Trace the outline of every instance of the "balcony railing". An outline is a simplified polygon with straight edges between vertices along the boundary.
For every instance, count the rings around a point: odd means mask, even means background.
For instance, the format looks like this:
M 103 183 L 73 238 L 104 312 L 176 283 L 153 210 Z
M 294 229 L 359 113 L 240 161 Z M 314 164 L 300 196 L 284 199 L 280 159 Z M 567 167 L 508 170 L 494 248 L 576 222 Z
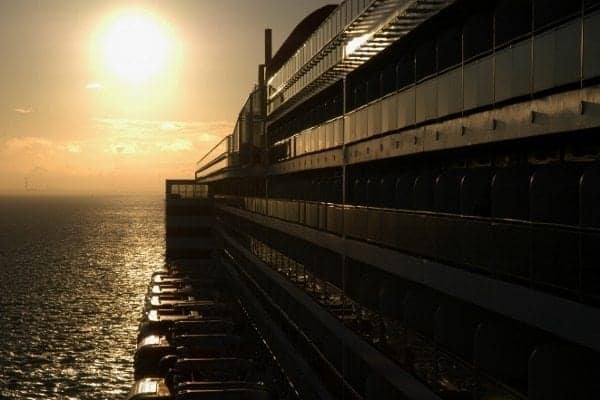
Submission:
M 367 139 L 371 137 L 420 125 L 494 106 L 553 90 L 567 87 L 574 84 L 592 81 L 600 75 L 600 67 L 596 55 L 600 49 L 598 34 L 592 27 L 600 24 L 600 12 L 596 12 L 567 22 L 547 32 L 522 40 L 491 54 L 438 74 L 368 103 L 345 114 L 344 121 L 340 118 L 304 130 L 274 145 L 287 147 L 283 160 Z M 335 140 L 328 139 L 333 125 Z M 516 130 L 501 137 L 506 140 Z M 562 104 L 559 112 L 564 112 L 566 105 Z M 546 42 L 557 43 L 552 46 L 545 46 Z M 562 71 L 561 75 L 554 74 L 555 69 Z M 569 52 L 565 51 L 559 52 L 563 48 L 570 48 Z M 588 110 L 588 118 L 593 114 Z M 340 132 L 343 128 L 343 138 Z
M 346 0 L 331 14 L 289 60 L 269 79 L 269 115 L 290 99 L 300 100 L 303 96 L 323 88 L 345 76 L 451 3 L 453 0 Z
M 198 184 L 193 180 L 166 180 L 165 187 L 166 185 L 166 198 L 171 200 L 176 199 L 191 199 L 208 198 L 208 186 L 204 184 Z
M 202 157 L 196 164 L 196 176 L 201 173 L 205 175 L 208 173 L 205 171 L 218 164 L 222 166 L 224 160 L 226 161 L 228 156 L 232 135 L 228 135 L 221 140 Z
M 398 210 L 296 200 L 243 197 L 226 197 L 221 199 L 225 204 L 266 216 L 305 226 L 336 235 L 392 248 L 404 253 L 437 261 L 512 282 L 533 287 L 569 298 L 579 298 L 582 302 L 598 304 L 598 287 L 595 273 L 590 269 L 594 252 L 599 246 L 600 230 L 595 227 L 564 225 L 499 218 L 492 218 L 413 210 Z

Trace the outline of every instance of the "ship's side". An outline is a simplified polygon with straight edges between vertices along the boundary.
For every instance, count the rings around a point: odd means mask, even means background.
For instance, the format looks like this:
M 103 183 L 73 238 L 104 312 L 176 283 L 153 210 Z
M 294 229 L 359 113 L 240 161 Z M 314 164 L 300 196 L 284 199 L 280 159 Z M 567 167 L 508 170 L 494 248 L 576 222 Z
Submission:
M 280 341 L 294 348 L 328 395 L 341 398 L 590 399 L 600 392 L 600 80 L 600 2 L 596 0 L 347 0 L 336 6 L 321 8 L 303 20 L 273 56 L 269 31 L 266 36 L 265 65 L 259 67 L 257 85 L 242 108 L 234 131 L 198 162 L 195 179 L 213 198 L 220 259 L 230 268 L 276 330 Z

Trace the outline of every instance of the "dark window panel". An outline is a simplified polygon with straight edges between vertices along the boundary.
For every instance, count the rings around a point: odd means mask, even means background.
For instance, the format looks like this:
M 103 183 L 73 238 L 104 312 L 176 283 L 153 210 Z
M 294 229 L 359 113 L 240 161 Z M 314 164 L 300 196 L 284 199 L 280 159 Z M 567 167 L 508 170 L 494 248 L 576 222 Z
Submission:
M 354 88 L 350 85 L 349 84 L 347 88 L 346 99 L 346 111 L 349 111 L 355 108 L 355 104 L 354 102 L 355 98 L 354 93 Z
M 425 77 L 429 76 L 433 74 L 437 71 L 436 58 L 436 49 L 435 42 L 432 40 L 424 43 L 419 46 L 416 50 L 416 77 L 417 81 Z
M 600 0 L 584 0 L 584 6 L 586 9 L 590 9 L 594 7 L 596 7 L 600 5 Z
M 374 100 L 380 97 L 380 73 L 378 72 L 374 72 L 371 76 L 368 81 L 367 92 L 367 102 Z
M 464 58 L 468 59 L 488 51 L 492 48 L 492 29 L 493 23 L 492 18 L 492 14 L 488 12 L 483 12 L 472 16 L 466 21 L 463 32 L 464 54 Z
M 322 118 L 324 121 L 329 119 L 333 114 L 334 103 L 334 99 L 332 98 L 330 98 L 325 104 L 325 106 L 323 110 L 323 116 Z
M 333 97 L 330 101 L 330 103 L 328 113 L 328 118 L 326 119 L 330 119 L 338 115 L 338 101 L 337 97 Z
M 399 59 L 396 67 L 397 75 L 397 88 L 399 89 L 411 84 L 415 83 L 414 64 L 414 60 L 412 56 L 407 55 Z
M 336 97 L 336 115 L 339 115 L 343 113 L 343 97 L 341 94 Z
M 534 16 L 535 30 L 559 21 L 567 17 L 577 13 L 581 10 L 581 0 L 535 0 L 534 7 Z
M 317 108 L 317 112 L 315 117 L 316 121 L 315 122 L 316 124 L 320 123 L 326 119 L 327 102 L 325 101 L 323 104 L 318 107 Z
M 358 84 L 355 90 L 355 107 L 359 107 L 364 104 L 366 103 L 366 85 L 365 83 L 361 83 L 359 84 Z
M 532 16 L 532 4 L 530 0 L 504 0 L 499 3 L 496 9 L 495 22 L 495 45 L 501 45 L 521 36 L 531 32 Z
M 395 90 L 396 86 L 396 82 L 395 65 L 390 64 L 383 70 L 382 75 L 382 95 L 385 95 Z
M 438 39 L 438 62 L 439 70 L 443 70 L 449 67 L 460 64 L 462 56 L 461 41 L 462 43 L 461 33 L 458 28 L 452 28 L 442 33 Z

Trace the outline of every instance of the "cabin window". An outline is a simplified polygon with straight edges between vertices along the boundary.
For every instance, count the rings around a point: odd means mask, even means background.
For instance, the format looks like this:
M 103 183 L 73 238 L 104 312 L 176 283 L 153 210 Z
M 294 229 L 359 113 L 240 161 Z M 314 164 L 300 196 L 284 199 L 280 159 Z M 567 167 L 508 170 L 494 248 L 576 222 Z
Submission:
M 335 107 L 335 116 L 340 115 L 343 113 L 343 99 L 341 94 L 337 96 L 336 97 L 334 101 Z
M 440 71 L 453 66 L 460 64 L 462 57 L 461 41 L 462 43 L 461 31 L 457 28 L 451 28 L 440 35 L 438 39 L 438 63 Z
M 400 89 L 411 84 L 415 83 L 414 64 L 414 60 L 412 55 L 407 55 L 399 59 L 396 68 L 397 80 L 397 88 Z
M 328 101 L 324 101 L 323 103 L 316 107 L 315 120 L 313 125 L 319 124 L 320 123 L 326 119 L 327 105 Z
M 330 119 L 337 115 L 337 97 L 331 97 L 328 103 L 328 106 L 326 119 Z
M 590 9 L 599 5 L 600 5 L 600 0 L 584 0 L 584 5 L 585 9 Z
M 581 0 L 535 0 L 534 7 L 534 15 L 535 29 L 539 29 L 557 22 L 565 18 L 578 13 L 581 9 Z
M 366 83 L 365 83 L 360 82 L 357 86 L 354 93 L 355 94 L 354 105 L 355 107 L 359 107 L 364 104 L 366 103 Z
M 354 99 L 355 99 L 355 95 L 354 93 L 355 89 L 349 84 L 347 89 L 346 98 L 346 111 L 349 111 L 355 108 Z
M 495 45 L 498 46 L 502 45 L 531 32 L 532 20 L 532 5 L 530 0 L 505 0 L 500 2 L 496 9 L 495 18 Z
M 321 121 L 325 121 L 329 119 L 330 119 L 333 114 L 334 103 L 334 99 L 330 97 L 325 103 L 323 110 L 323 114 L 321 120 Z
M 320 106 L 316 106 L 309 111 L 309 116 L 308 123 L 305 128 L 315 125 L 318 121 L 319 110 L 321 106 L 319 105 Z
M 493 23 L 492 18 L 492 14 L 488 12 L 483 12 L 472 16 L 465 22 L 463 33 L 463 42 L 464 56 L 465 60 L 469 59 L 491 50 L 492 46 L 492 27 Z
M 396 86 L 396 82 L 395 65 L 391 64 L 386 67 L 383 71 L 381 75 L 382 75 L 382 95 L 385 95 L 395 90 Z
M 380 72 L 374 72 L 369 79 L 367 85 L 367 102 L 372 101 L 380 97 Z
M 319 123 L 320 122 L 324 121 L 328 119 L 331 112 L 330 110 L 332 106 L 332 98 L 328 98 L 324 103 L 321 109 L 321 114 L 319 118 L 320 119 Z
M 437 71 L 436 58 L 436 48 L 435 43 L 432 39 L 420 45 L 416 50 L 416 77 L 417 81 L 422 79 L 433 74 Z

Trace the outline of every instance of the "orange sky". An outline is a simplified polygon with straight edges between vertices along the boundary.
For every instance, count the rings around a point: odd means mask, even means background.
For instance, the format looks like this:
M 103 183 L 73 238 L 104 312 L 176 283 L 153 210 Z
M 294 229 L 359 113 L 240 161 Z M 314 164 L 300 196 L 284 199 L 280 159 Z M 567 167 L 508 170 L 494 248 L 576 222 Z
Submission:
M 165 178 L 192 177 L 196 160 L 221 137 L 230 132 L 240 107 L 256 79 L 256 67 L 263 59 L 263 29 L 273 27 L 275 49 L 299 21 L 311 11 L 329 2 L 321 0 L 222 0 L 214 2 L 195 0 L 181 0 L 133 2 L 94 0 L 24 0 L 0 3 L 0 166 L 0 194 L 25 192 L 26 183 L 30 193 L 115 193 L 162 192 Z M 118 76 L 107 66 L 105 38 L 113 20 L 122 12 L 139 13 L 155 21 L 169 41 L 168 58 L 160 71 L 142 83 L 132 83 Z

